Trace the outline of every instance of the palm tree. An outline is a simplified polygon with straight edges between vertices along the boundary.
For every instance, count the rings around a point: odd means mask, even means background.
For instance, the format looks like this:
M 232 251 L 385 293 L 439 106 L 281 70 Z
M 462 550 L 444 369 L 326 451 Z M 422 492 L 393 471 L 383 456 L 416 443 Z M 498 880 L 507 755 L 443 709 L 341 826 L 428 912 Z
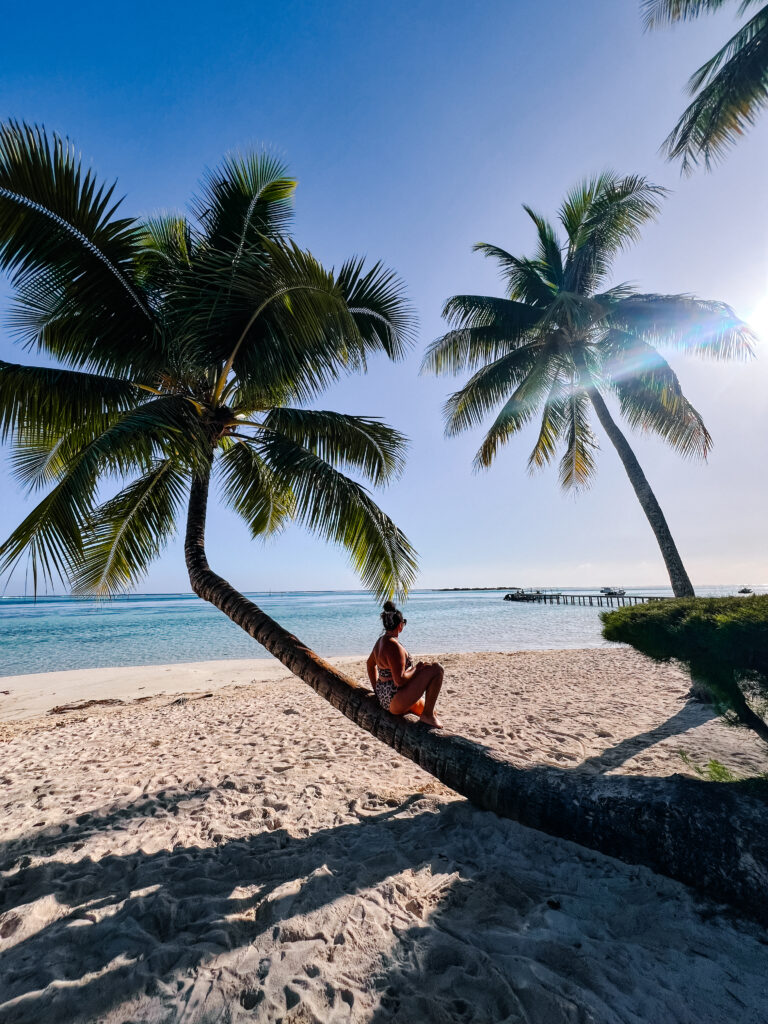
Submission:
M 347 704 L 351 695 L 341 676 L 329 677 L 318 658 L 210 569 L 203 549 L 207 497 L 212 474 L 224 502 L 244 519 L 254 537 L 269 535 L 293 520 L 345 548 L 364 585 L 379 595 L 409 588 L 417 561 L 413 547 L 352 474 L 379 485 L 401 472 L 406 443 L 403 435 L 375 418 L 300 408 L 346 371 L 365 368 L 366 357 L 379 352 L 398 359 L 410 341 L 414 321 L 396 276 L 378 263 L 368 269 L 356 258 L 330 272 L 288 237 L 294 183 L 279 162 L 266 155 L 232 156 L 205 178 L 190 219 L 167 215 L 140 222 L 119 216 L 113 190 L 83 168 L 70 143 L 37 127 L 12 122 L 0 125 L 0 266 L 10 274 L 15 296 L 9 321 L 21 341 L 47 355 L 55 366 L 0 364 L 0 432 L 11 444 L 11 467 L 30 491 L 46 488 L 45 496 L 0 547 L 0 571 L 9 573 L 27 554 L 35 584 L 61 577 L 79 594 L 110 595 L 134 585 L 173 533 L 187 496 L 186 560 L 194 591 L 224 611 L 277 656 L 316 685 L 333 683 Z
M 698 69 L 689 79 L 688 90 L 693 99 L 664 143 L 664 148 L 671 159 L 682 158 L 682 169 L 689 173 L 701 158 L 708 169 L 755 121 L 759 112 L 768 104 L 768 5 L 761 0 L 740 0 L 738 14 L 745 14 L 750 8 L 759 7 L 757 11 L 714 56 Z M 645 24 L 650 29 L 665 23 L 692 19 L 704 13 L 717 11 L 731 0 L 642 0 Z
M 656 433 L 682 455 L 705 457 L 712 441 L 699 414 L 683 395 L 677 376 L 654 346 L 658 343 L 713 358 L 749 355 L 751 333 L 727 305 L 686 295 L 641 294 L 625 283 L 604 290 L 614 256 L 639 237 L 641 225 L 656 216 L 665 190 L 640 178 L 604 173 L 583 182 L 569 193 L 558 214 L 566 239 L 564 245 L 550 222 L 524 206 L 536 227 L 538 246 L 533 258 L 519 258 L 494 245 L 480 243 L 474 248 L 497 261 L 507 288 L 505 298 L 460 294 L 449 299 L 442 313 L 453 328 L 428 348 L 422 368 L 437 373 L 475 371 L 465 385 L 446 404 L 447 434 L 452 435 L 478 425 L 503 402 L 477 454 L 476 468 L 488 468 L 502 445 L 541 412 L 540 428 L 528 468 L 539 468 L 554 460 L 561 442 L 560 481 L 564 489 L 587 486 L 595 469 L 596 440 L 589 423 L 590 407 L 616 449 L 659 544 L 676 597 L 694 594 L 661 508 L 627 440 L 610 413 L 604 394 L 614 394 L 621 413 L 631 426 Z

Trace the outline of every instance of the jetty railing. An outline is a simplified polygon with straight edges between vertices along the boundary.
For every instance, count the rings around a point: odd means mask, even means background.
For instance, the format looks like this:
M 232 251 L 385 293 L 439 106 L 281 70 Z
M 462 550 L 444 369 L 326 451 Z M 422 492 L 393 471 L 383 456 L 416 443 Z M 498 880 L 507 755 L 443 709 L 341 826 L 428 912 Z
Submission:
M 647 595 L 615 595 L 593 594 L 573 594 L 538 592 L 518 592 L 505 595 L 504 599 L 513 602 L 576 605 L 604 607 L 642 604 L 648 602 L 670 600 L 667 596 Z

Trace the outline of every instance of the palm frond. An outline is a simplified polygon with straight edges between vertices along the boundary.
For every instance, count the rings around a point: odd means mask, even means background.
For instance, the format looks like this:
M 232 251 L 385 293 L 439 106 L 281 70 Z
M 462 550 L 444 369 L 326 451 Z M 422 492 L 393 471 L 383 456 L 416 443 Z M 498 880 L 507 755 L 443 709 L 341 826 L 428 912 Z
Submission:
M 653 184 L 640 175 L 629 175 L 622 178 L 612 172 L 606 172 L 586 182 L 572 194 L 579 202 L 567 200 L 561 214 L 564 224 L 572 216 L 572 224 L 567 228 L 569 235 L 569 247 L 564 278 L 564 290 L 587 295 L 593 293 L 605 278 L 616 255 L 639 239 L 641 226 L 657 216 L 660 210 L 660 201 L 667 193 L 667 189 Z
M 757 339 L 750 327 L 738 318 L 731 307 L 719 301 L 703 300 L 691 295 L 635 294 L 613 305 L 607 318 L 609 324 L 653 344 L 665 345 L 691 354 L 717 359 L 748 358 L 753 355 Z
M 691 20 L 702 14 L 715 12 L 734 0 L 641 0 L 641 7 L 644 23 L 647 29 L 655 28 L 666 23 L 672 23 L 683 20 Z M 745 9 L 752 3 L 762 2 L 762 0 L 742 0 L 741 9 Z
M 500 403 L 508 398 L 511 390 L 521 384 L 529 373 L 533 372 L 542 360 L 542 353 L 540 343 L 531 343 L 482 367 L 476 371 L 463 387 L 449 397 L 444 408 L 447 436 L 454 436 L 467 429 L 481 425 L 486 416 L 497 408 Z
M 453 330 L 438 338 L 427 347 L 421 364 L 420 373 L 447 374 L 456 374 L 462 370 L 474 370 L 488 362 L 494 361 L 511 352 L 523 341 L 511 341 L 507 332 L 500 330 L 494 325 Z
M 583 390 L 574 388 L 563 402 L 564 422 L 563 429 L 566 439 L 566 449 L 561 459 L 559 476 L 561 485 L 566 490 L 584 488 L 588 486 L 595 471 L 595 454 L 599 446 L 589 424 L 589 399 Z
M 187 403 L 177 397 L 164 397 L 149 401 L 123 415 L 76 452 L 69 452 L 58 482 L 0 547 L 0 574 L 12 571 L 25 552 L 29 553 L 35 587 L 40 573 L 47 580 L 70 578 L 81 561 L 83 552 L 83 537 L 92 518 L 99 479 L 112 475 L 129 476 L 149 472 L 159 455 L 175 459 L 178 464 L 191 468 L 197 467 L 204 451 L 198 433 L 197 418 Z
M 313 256 L 290 241 L 262 239 L 261 254 L 243 253 L 234 274 L 230 255 L 209 251 L 194 275 L 177 286 L 173 300 L 179 309 L 179 333 L 197 339 L 197 359 L 206 365 L 224 365 L 215 393 L 220 395 L 231 372 L 234 378 L 259 380 L 265 393 L 289 391 L 294 401 L 314 396 L 344 373 L 364 367 L 367 347 L 332 273 L 323 268 Z
M 327 540 L 341 545 L 347 550 L 352 565 L 366 588 L 378 596 L 390 596 L 397 591 L 405 594 L 415 581 L 417 568 L 416 553 L 407 538 L 376 504 L 366 490 L 315 455 L 281 435 L 263 433 L 259 439 L 259 448 L 263 457 L 284 487 L 292 492 L 295 501 L 294 518 L 307 528 Z
M 563 286 L 563 248 L 553 225 L 527 205 L 523 203 L 523 208 L 536 226 L 538 238 L 538 248 L 535 259 L 542 268 L 546 268 L 544 275 L 548 283 L 559 288 Z
M 530 305 L 546 306 L 551 300 L 555 286 L 552 280 L 552 270 L 548 265 L 536 260 L 516 257 L 498 246 L 483 242 L 473 245 L 473 251 L 481 252 L 485 257 L 494 259 L 499 263 L 501 275 L 507 286 L 508 298 Z
M 472 369 L 484 362 L 497 359 L 531 340 L 531 333 L 541 316 L 541 311 L 514 300 L 475 295 L 457 295 L 447 300 L 442 314 L 455 328 L 430 344 L 424 355 L 421 370 L 437 374 L 458 372 L 463 369 Z
M 236 265 L 245 250 L 259 247 L 262 235 L 272 238 L 284 235 L 292 218 L 292 199 L 297 181 L 288 177 L 287 168 L 279 159 L 265 152 L 243 154 L 235 153 L 225 157 L 220 166 L 208 172 L 203 179 L 200 192 L 192 201 L 192 210 L 200 223 L 208 245 L 214 249 L 225 252 Z
M 656 349 L 638 337 L 615 329 L 608 332 L 597 348 L 601 356 L 603 376 L 618 397 L 622 414 L 632 427 L 657 434 L 683 457 L 706 457 L 711 447 L 711 438 L 700 415 L 685 397 L 676 374 Z
M 768 5 L 759 11 L 708 61 L 689 80 L 689 92 L 696 95 L 662 146 L 670 160 L 680 158 L 682 171 L 689 174 L 701 159 L 708 170 L 756 120 L 758 115 L 768 104 Z
M 335 276 L 336 285 L 344 298 L 368 353 L 382 351 L 393 360 L 403 357 L 413 342 L 417 325 L 415 314 L 405 296 L 404 285 L 394 272 L 377 262 L 366 272 L 363 258 L 354 258 L 345 262 Z
M 106 597 L 125 591 L 141 579 L 174 532 L 176 515 L 186 496 L 185 478 L 170 458 L 158 463 L 114 497 L 95 510 L 89 519 L 81 554 L 71 572 L 73 594 Z
M 159 214 L 147 219 L 143 224 L 139 243 L 140 247 L 135 262 L 137 279 L 145 290 L 155 295 L 160 303 L 178 279 L 180 272 L 189 272 L 195 254 L 196 242 L 192 227 L 185 217 L 174 214 Z
M 264 418 L 263 427 L 301 446 L 337 468 L 352 468 L 360 472 L 374 484 L 380 485 L 398 476 L 403 472 L 408 444 L 405 436 L 379 419 L 331 412 L 290 408 L 275 408 Z
M 561 374 L 561 366 L 556 360 L 543 358 L 538 360 L 520 382 L 511 396 L 505 403 L 485 437 L 474 461 L 474 466 L 477 471 L 489 467 L 497 453 L 499 446 L 504 444 L 533 418 L 545 397 L 552 389 Z
M 112 293 L 116 287 L 129 298 L 134 309 L 148 315 L 145 304 L 132 279 L 132 264 L 137 248 L 138 235 L 135 220 L 115 218 L 120 201 L 113 201 L 115 186 L 99 186 L 91 170 L 84 172 L 71 144 L 57 135 L 50 140 L 43 128 L 13 121 L 0 124 L 0 266 L 12 273 L 17 283 L 36 273 L 55 270 L 73 275 L 87 272 Z
M 557 453 L 557 446 L 566 424 L 566 403 L 568 392 L 564 381 L 559 376 L 552 384 L 543 406 L 540 428 L 536 442 L 528 460 L 528 470 L 532 473 L 553 461 Z
M 679 454 L 685 457 L 706 459 L 712 445 L 712 439 L 699 413 L 683 394 L 673 396 L 661 386 L 646 379 L 630 379 L 615 381 L 614 387 L 619 399 L 621 414 L 633 428 L 654 433 L 660 437 Z
M 591 213 L 592 205 L 596 197 L 607 188 L 616 177 L 612 171 L 605 171 L 590 178 L 582 179 L 579 183 L 570 189 L 558 212 L 558 218 L 566 232 L 569 253 L 579 246 L 582 233 Z
M 125 412 L 141 401 L 141 391 L 130 381 L 106 376 L 50 367 L 26 366 L 0 360 L 0 440 L 13 442 L 17 436 L 31 433 L 35 436 L 58 438 L 67 431 L 87 423 L 97 430 L 104 429 L 111 415 Z
M 223 482 L 223 495 L 225 502 L 245 520 L 254 539 L 279 532 L 289 523 L 294 511 L 293 495 L 281 478 L 277 477 L 252 445 L 243 441 L 228 444 L 215 464 Z

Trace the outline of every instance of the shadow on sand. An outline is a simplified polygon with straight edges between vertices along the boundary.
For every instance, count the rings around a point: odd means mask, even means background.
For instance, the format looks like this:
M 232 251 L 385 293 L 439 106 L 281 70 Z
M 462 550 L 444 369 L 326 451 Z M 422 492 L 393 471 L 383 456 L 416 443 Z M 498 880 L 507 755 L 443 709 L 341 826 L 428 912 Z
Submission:
M 605 749 L 599 754 L 586 759 L 576 767 L 576 770 L 589 769 L 593 772 L 602 774 L 617 768 L 646 749 L 674 735 L 680 735 L 699 726 L 705 721 L 718 716 L 711 706 L 704 705 L 698 700 L 688 699 L 677 713 L 655 728 L 625 739 L 613 746 Z
M 0 901 L 0 1020 L 5 1024 L 60 1024 L 100 1020 L 120 1006 L 112 1021 L 194 1022 L 371 1020 L 377 1022 L 545 1021 L 549 1024 L 616 1020 L 611 1003 L 648 1006 L 646 986 L 661 981 L 661 1015 L 676 1008 L 663 977 L 672 961 L 688 957 L 692 969 L 717 973 L 719 965 L 686 954 L 685 928 L 703 928 L 683 887 L 643 869 L 628 870 L 608 859 L 576 848 L 475 809 L 462 800 L 442 805 L 416 794 L 396 808 L 296 838 L 281 828 L 212 846 L 30 863 L 25 856 L 5 864 Z M 674 921 L 655 935 L 658 950 L 650 963 L 621 977 L 643 913 L 652 922 L 661 895 L 683 897 Z M 184 794 L 159 794 L 118 811 L 71 824 L 65 843 L 79 843 L 96 830 L 113 830 L 133 818 L 179 806 Z M 40 900 L 48 923 L 26 936 L 22 908 Z M 756 970 L 768 970 L 768 952 L 756 944 Z M 345 985 L 345 972 L 362 962 L 366 973 Z M 684 1004 L 663 1019 L 686 1020 Z M 616 922 L 626 921 L 627 934 L 616 934 Z

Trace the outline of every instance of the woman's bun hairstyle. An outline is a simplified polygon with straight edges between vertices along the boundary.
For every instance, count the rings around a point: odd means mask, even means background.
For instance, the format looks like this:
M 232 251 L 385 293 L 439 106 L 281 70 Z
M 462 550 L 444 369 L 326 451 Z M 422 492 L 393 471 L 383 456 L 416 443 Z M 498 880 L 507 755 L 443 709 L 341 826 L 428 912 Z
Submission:
M 384 604 L 381 618 L 385 631 L 393 631 L 402 622 L 404 618 L 400 610 L 397 609 L 393 602 L 388 601 Z

